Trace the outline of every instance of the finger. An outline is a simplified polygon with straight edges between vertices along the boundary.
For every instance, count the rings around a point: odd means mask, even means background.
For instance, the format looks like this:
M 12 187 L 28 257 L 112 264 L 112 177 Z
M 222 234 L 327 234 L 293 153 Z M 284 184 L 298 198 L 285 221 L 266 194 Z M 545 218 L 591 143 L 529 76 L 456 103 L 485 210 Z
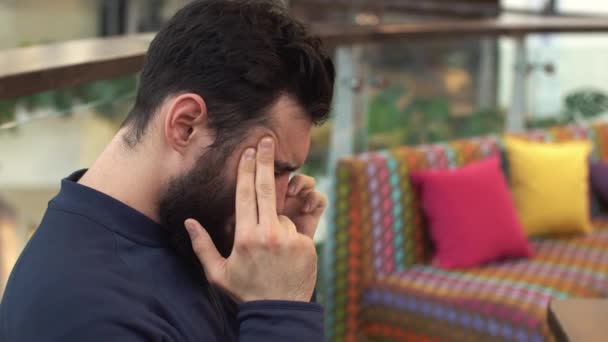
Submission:
M 293 222 L 287 216 L 281 215 L 277 217 L 280 225 L 281 225 L 282 229 L 288 232 L 296 233 L 297 232 L 297 228 Z
M 254 148 L 248 148 L 243 154 L 239 163 L 236 188 L 235 213 L 236 222 L 235 237 L 237 239 L 244 229 L 250 229 L 258 224 L 258 218 L 255 194 L 255 173 L 256 166 L 255 155 L 256 153 Z
M 288 189 L 288 196 L 295 196 L 303 190 L 310 189 L 314 189 L 316 185 L 315 179 L 309 176 L 303 175 L 295 175 L 290 181 Z
M 311 214 L 320 211 L 324 210 L 327 205 L 327 198 L 322 194 L 318 192 L 314 191 L 308 194 L 304 199 L 304 204 L 302 208 L 303 212 L 307 214 Z
M 296 194 L 295 198 L 297 198 L 302 201 L 306 201 L 306 200 L 311 193 L 315 192 L 315 189 L 313 188 L 309 189 L 303 189 L 298 193 Z
M 209 281 L 215 284 L 220 284 L 222 280 L 220 272 L 221 266 L 226 260 L 221 256 L 208 233 L 196 220 L 189 219 L 185 221 L 185 226 L 190 237 L 193 249 L 197 257 L 203 266 L 206 275 Z
M 258 210 L 258 218 L 261 225 L 265 227 L 270 227 L 273 220 L 276 220 L 277 215 L 274 170 L 274 140 L 269 137 L 265 137 L 260 142 L 258 146 L 255 177 L 256 189 L 256 194 Z

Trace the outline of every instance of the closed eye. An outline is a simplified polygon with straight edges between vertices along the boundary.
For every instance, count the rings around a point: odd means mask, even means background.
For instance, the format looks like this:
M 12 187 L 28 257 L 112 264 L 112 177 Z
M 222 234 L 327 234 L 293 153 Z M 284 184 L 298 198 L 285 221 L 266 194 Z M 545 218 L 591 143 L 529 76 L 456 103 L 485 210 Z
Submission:
M 285 175 L 289 175 L 289 176 L 295 171 L 287 170 L 275 170 L 274 175 L 275 173 L 275 177 L 280 177 Z
M 275 172 L 275 177 L 279 177 L 285 175 L 289 175 L 297 171 L 298 167 L 290 165 L 290 164 L 278 161 L 276 161 L 275 164 L 274 168 Z

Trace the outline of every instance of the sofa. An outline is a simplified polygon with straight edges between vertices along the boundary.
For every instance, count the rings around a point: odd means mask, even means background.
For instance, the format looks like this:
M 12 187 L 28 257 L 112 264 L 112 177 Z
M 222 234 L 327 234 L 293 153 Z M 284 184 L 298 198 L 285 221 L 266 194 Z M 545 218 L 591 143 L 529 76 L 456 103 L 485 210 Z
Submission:
M 325 246 L 326 270 L 326 313 L 327 337 L 329 341 L 551 341 L 555 339 L 547 323 L 548 308 L 550 301 L 575 297 L 595 298 L 608 297 L 608 220 L 597 218 L 592 219 L 594 230 L 590 235 L 552 236 L 531 239 L 535 252 L 533 258 L 502 261 L 468 269 L 447 271 L 433 266 L 429 261 L 433 251 L 420 204 L 408 176 L 412 171 L 447 169 L 460 167 L 496 154 L 504 154 L 503 136 L 493 135 L 469 139 L 366 153 L 341 159 L 337 165 L 334 192 L 330 211 L 331 221 Z M 588 139 L 593 143 L 591 159 L 608 161 L 608 123 L 596 123 L 587 125 L 572 125 L 532 131 L 520 134 L 527 139 L 546 142 Z

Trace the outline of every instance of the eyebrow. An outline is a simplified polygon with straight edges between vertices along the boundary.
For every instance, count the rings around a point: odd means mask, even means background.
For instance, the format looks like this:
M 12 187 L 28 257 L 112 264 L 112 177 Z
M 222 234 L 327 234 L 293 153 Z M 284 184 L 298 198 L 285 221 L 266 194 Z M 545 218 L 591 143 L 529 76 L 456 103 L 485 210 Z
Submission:
M 287 162 L 281 161 L 275 161 L 275 171 L 282 172 L 289 172 L 291 173 L 296 171 L 301 167 Z

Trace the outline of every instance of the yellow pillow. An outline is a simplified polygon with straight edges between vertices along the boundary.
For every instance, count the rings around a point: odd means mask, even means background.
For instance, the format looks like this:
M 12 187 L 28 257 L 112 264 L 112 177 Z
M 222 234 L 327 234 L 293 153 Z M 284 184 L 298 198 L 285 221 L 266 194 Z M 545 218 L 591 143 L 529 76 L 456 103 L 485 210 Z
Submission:
M 532 142 L 506 136 L 505 141 L 513 198 L 526 234 L 530 236 L 559 233 L 590 232 L 592 228 L 589 211 L 588 158 L 591 151 L 591 143 L 586 141 L 577 141 L 562 143 L 544 143 Z

